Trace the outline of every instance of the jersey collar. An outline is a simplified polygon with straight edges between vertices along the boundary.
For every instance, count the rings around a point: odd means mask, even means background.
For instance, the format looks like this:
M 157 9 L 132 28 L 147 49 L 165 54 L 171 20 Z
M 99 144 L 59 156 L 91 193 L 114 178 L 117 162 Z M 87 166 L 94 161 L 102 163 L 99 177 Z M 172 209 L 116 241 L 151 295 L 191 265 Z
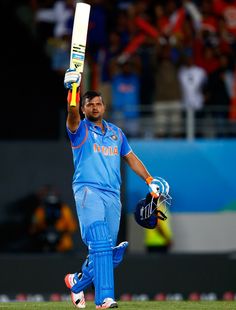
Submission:
M 103 135 L 102 131 L 100 127 L 96 125 L 92 122 L 87 119 L 84 119 L 84 120 L 86 123 L 89 129 L 90 130 L 96 132 L 98 134 Z M 110 128 L 105 120 L 102 120 L 102 121 L 104 128 L 105 132 L 104 135 L 108 133 L 109 130 L 110 132 Z

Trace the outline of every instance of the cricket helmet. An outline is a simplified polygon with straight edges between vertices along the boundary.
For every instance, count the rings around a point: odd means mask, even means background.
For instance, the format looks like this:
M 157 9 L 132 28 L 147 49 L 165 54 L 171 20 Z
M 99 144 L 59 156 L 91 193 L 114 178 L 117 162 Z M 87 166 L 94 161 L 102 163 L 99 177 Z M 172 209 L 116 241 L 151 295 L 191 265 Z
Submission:
M 157 198 L 152 197 L 151 193 L 147 193 L 146 198 L 141 199 L 137 204 L 134 214 L 135 219 L 138 224 L 144 228 L 153 229 L 155 228 L 158 222 L 158 220 L 163 220 L 163 221 L 167 219 L 167 215 L 165 213 L 167 212 L 167 208 L 171 205 L 171 197 L 169 194 L 165 195 L 161 195 Z

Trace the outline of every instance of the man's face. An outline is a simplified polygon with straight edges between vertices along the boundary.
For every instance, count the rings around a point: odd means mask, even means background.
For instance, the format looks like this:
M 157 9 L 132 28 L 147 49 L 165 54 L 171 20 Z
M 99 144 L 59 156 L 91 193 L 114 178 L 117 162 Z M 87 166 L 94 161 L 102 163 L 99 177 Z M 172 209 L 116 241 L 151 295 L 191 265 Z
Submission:
M 82 107 L 82 111 L 85 115 L 88 120 L 94 122 L 103 120 L 102 119 L 105 111 L 105 107 L 101 97 L 99 96 L 97 96 L 93 98 L 89 100 L 90 99 L 86 99 L 84 106 Z

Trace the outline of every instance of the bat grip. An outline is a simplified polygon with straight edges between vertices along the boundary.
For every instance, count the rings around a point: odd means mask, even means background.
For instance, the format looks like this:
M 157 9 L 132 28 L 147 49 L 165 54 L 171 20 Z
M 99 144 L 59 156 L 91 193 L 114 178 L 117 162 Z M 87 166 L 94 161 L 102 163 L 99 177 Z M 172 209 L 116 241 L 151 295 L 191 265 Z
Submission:
M 72 86 L 72 94 L 71 99 L 70 106 L 75 107 L 76 105 L 76 99 L 77 87 L 77 83 L 73 83 Z

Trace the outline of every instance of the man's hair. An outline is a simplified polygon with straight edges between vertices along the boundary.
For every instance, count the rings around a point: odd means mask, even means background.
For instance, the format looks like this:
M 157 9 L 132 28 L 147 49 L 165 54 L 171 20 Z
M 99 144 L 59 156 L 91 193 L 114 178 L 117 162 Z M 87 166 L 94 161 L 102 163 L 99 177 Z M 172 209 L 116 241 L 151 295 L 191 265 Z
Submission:
M 82 108 L 85 104 L 85 101 L 88 100 L 89 100 L 89 101 L 95 97 L 102 97 L 102 94 L 101 93 L 97 91 L 90 90 L 88 91 L 87 92 L 83 94 L 81 104 Z

